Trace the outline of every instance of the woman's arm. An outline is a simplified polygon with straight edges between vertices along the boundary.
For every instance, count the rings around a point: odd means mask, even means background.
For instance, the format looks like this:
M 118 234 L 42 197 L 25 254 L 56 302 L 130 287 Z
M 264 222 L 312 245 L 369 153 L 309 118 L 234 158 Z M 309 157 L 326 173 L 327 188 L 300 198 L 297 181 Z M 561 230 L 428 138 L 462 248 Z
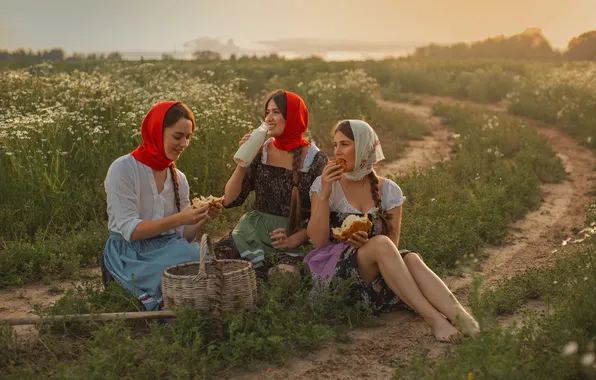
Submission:
M 330 216 L 329 199 L 329 195 L 324 195 L 322 190 L 320 197 L 317 193 L 313 193 L 311 199 L 311 216 L 307 228 L 307 234 L 310 239 L 317 249 L 329 244 L 330 234 L 330 227 L 329 220 Z
M 180 219 L 179 213 L 157 220 L 143 220 L 137 225 L 132 234 L 130 239 L 131 241 L 140 240 L 151 238 L 156 236 L 164 232 L 169 230 L 174 229 L 182 225 Z
M 247 168 L 237 165 L 235 169 L 225 186 L 224 193 L 225 198 L 223 204 L 224 207 L 234 207 L 242 205 L 248 196 L 250 192 L 254 189 L 253 176 L 256 171 L 257 164 L 261 159 L 261 154 L 257 154 L 249 166 Z M 239 144 L 240 147 L 248 140 L 252 132 L 252 131 L 244 135 Z
M 387 213 L 390 218 L 390 224 L 392 227 L 392 232 L 388 236 L 394 243 L 396 247 L 399 247 L 400 230 L 401 226 L 402 212 L 402 205 L 390 209 Z
M 204 219 L 195 224 L 187 225 L 184 228 L 183 233 L 183 237 L 190 242 L 193 242 L 197 237 L 203 230 L 203 228 L 207 221 L 216 218 L 221 215 L 223 207 L 221 204 L 216 204 L 215 206 L 209 207 L 208 205 L 203 207 L 207 207 L 208 209 L 205 215 Z
M 303 228 L 298 231 L 292 235 L 288 237 L 289 243 L 288 241 L 288 246 L 292 248 L 295 248 L 300 246 L 306 242 L 308 241 L 308 237 L 307 230 L 306 228 Z
M 188 207 L 180 212 L 164 218 L 156 220 L 143 220 L 137 225 L 133 232 L 130 240 L 141 240 L 150 238 L 177 227 L 184 225 L 183 237 L 192 242 L 202 227 L 209 218 L 209 205 L 199 208 Z M 194 231 L 194 236 L 191 235 Z
M 237 200 L 242 191 L 243 187 L 244 180 L 248 169 L 241 166 L 237 165 L 232 175 L 227 182 L 225 186 L 224 193 L 225 198 L 223 203 L 226 207 Z

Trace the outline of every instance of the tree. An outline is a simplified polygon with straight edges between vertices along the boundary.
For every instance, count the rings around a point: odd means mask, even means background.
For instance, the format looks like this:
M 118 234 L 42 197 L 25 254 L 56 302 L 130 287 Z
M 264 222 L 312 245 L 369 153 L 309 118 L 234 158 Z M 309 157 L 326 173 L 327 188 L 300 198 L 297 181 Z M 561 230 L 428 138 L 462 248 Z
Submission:
M 201 50 L 199 51 L 195 51 L 193 54 L 193 58 L 196 60 L 221 60 L 221 55 L 217 52 L 209 50 Z
M 67 58 L 67 60 L 72 61 L 84 61 L 85 59 L 85 55 L 80 53 L 76 53 L 76 52 L 71 55 L 71 56 Z
M 114 61 L 120 61 L 122 60 L 122 56 L 120 52 L 116 51 L 108 54 L 107 59 L 107 60 Z
M 54 48 L 49 51 L 43 53 L 41 58 L 43 59 L 52 60 L 56 61 L 63 60 L 65 56 L 64 50 L 60 48 Z
M 576 60 L 596 60 L 596 30 L 592 30 L 584 33 L 570 40 L 568 44 L 568 48 L 565 54 L 565 59 Z

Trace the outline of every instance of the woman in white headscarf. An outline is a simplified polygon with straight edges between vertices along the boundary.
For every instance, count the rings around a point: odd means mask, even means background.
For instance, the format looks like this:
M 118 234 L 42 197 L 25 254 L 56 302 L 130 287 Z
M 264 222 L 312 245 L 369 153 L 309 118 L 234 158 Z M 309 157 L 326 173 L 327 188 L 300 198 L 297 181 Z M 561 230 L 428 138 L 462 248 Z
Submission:
M 389 179 L 378 177 L 373 168 L 374 164 L 384 159 L 380 143 L 376 134 L 369 124 L 360 120 L 344 120 L 335 127 L 334 140 L 334 152 L 336 160 L 345 160 L 345 169 L 332 161 L 324 169 L 322 175 L 315 180 L 311 188 L 312 213 L 306 232 L 316 248 L 304 258 L 319 286 L 332 284 L 332 278 L 354 278 L 358 281 L 355 290 L 358 297 L 376 314 L 382 311 L 389 311 L 402 302 L 422 316 L 430 325 L 434 336 L 441 341 L 452 341 L 456 338 L 458 331 L 454 324 L 466 335 L 476 335 L 479 330 L 477 322 L 461 305 L 440 278 L 425 265 L 419 254 L 398 248 L 403 203 L 405 199 L 399 186 Z M 340 226 L 349 215 L 368 216 L 374 226 L 367 232 L 360 232 L 347 242 L 334 239 L 331 228 Z

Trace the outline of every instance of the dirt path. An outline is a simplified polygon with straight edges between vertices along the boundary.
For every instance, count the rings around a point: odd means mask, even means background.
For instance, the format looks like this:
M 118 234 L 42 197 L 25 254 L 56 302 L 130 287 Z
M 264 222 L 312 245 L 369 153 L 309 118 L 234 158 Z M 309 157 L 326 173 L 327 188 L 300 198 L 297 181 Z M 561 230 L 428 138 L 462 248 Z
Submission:
M 402 109 L 415 116 L 425 123 L 429 125 L 431 134 L 422 140 L 414 140 L 409 142 L 408 148 L 403 156 L 396 160 L 387 163 L 381 162 L 376 170 L 382 176 L 392 175 L 393 176 L 402 176 L 417 170 L 423 170 L 432 166 L 439 161 L 448 159 L 451 151 L 451 144 L 452 140 L 449 140 L 449 131 L 440 123 L 440 119 L 434 116 L 427 107 L 410 107 L 406 109 L 400 104 L 381 100 L 376 101 L 383 107 L 389 109 Z
M 35 305 L 46 307 L 64 296 L 64 292 L 74 287 L 74 284 L 80 283 L 80 280 L 74 280 L 70 279 L 53 282 L 50 284 L 40 283 L 30 284 L 5 290 L 0 290 L 0 318 L 10 318 L 34 316 L 33 309 Z M 27 326 L 14 326 L 15 332 L 20 336 L 29 336 L 36 332 L 35 327 L 29 325 Z M 97 278 L 101 276 L 99 268 L 82 271 L 81 276 L 85 278 Z
M 533 267 L 544 266 L 553 262 L 556 254 L 554 250 L 560 250 L 562 240 L 572 236 L 574 228 L 582 227 L 585 205 L 590 203 L 594 181 L 596 160 L 593 153 L 553 127 L 536 129 L 547 138 L 562 161 L 567 172 L 567 179 L 559 184 L 547 184 L 542 187 L 544 194 L 543 201 L 538 210 L 529 213 L 522 219 L 513 224 L 505 245 L 486 249 L 490 255 L 481 270 L 489 286 L 501 279 L 513 276 Z M 320 350 L 300 358 L 289 359 L 282 368 L 269 368 L 255 373 L 235 374 L 227 378 L 245 379 L 390 379 L 397 365 L 418 349 L 424 348 L 430 350 L 431 357 L 443 353 L 446 345 L 436 342 L 429 329 L 421 319 L 406 310 L 381 316 L 379 327 L 357 330 L 350 333 L 354 341 L 349 344 L 330 343 Z M 463 103 L 444 98 L 423 97 L 421 105 L 381 102 L 383 106 L 400 108 L 414 115 L 428 119 L 434 133 L 426 140 L 427 144 L 412 145 L 412 150 L 422 149 L 424 151 L 410 151 L 403 159 L 404 163 L 394 162 L 384 170 L 406 170 L 413 167 L 412 163 L 423 164 L 426 160 L 420 161 L 418 157 L 437 157 L 434 152 L 446 152 L 435 145 L 440 141 L 447 147 L 447 140 L 437 137 L 446 132 L 437 119 L 431 117 L 431 107 L 434 102 Z M 470 276 L 464 278 L 445 278 L 446 282 L 458 297 L 463 301 L 472 281 Z M 506 112 L 502 106 L 484 107 L 492 111 Z M 533 122 L 523 120 L 533 127 Z

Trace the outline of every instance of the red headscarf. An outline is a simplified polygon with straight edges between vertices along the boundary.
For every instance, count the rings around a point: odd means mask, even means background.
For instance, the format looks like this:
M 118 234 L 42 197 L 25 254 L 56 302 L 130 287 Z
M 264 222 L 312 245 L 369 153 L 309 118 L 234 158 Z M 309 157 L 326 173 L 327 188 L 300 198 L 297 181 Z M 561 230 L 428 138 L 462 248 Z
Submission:
M 308 146 L 309 142 L 302 137 L 307 128 L 308 122 L 308 110 L 302 98 L 296 94 L 288 91 L 284 91 L 287 99 L 287 111 L 285 129 L 281 136 L 274 138 L 274 146 L 281 150 L 289 151 L 298 147 Z
M 163 123 L 166 112 L 174 105 L 180 102 L 168 101 L 156 104 L 148 113 L 144 118 L 141 129 L 142 141 L 138 148 L 131 153 L 136 160 L 150 167 L 155 170 L 160 171 L 164 170 L 170 166 L 173 161 L 166 156 L 163 143 Z

